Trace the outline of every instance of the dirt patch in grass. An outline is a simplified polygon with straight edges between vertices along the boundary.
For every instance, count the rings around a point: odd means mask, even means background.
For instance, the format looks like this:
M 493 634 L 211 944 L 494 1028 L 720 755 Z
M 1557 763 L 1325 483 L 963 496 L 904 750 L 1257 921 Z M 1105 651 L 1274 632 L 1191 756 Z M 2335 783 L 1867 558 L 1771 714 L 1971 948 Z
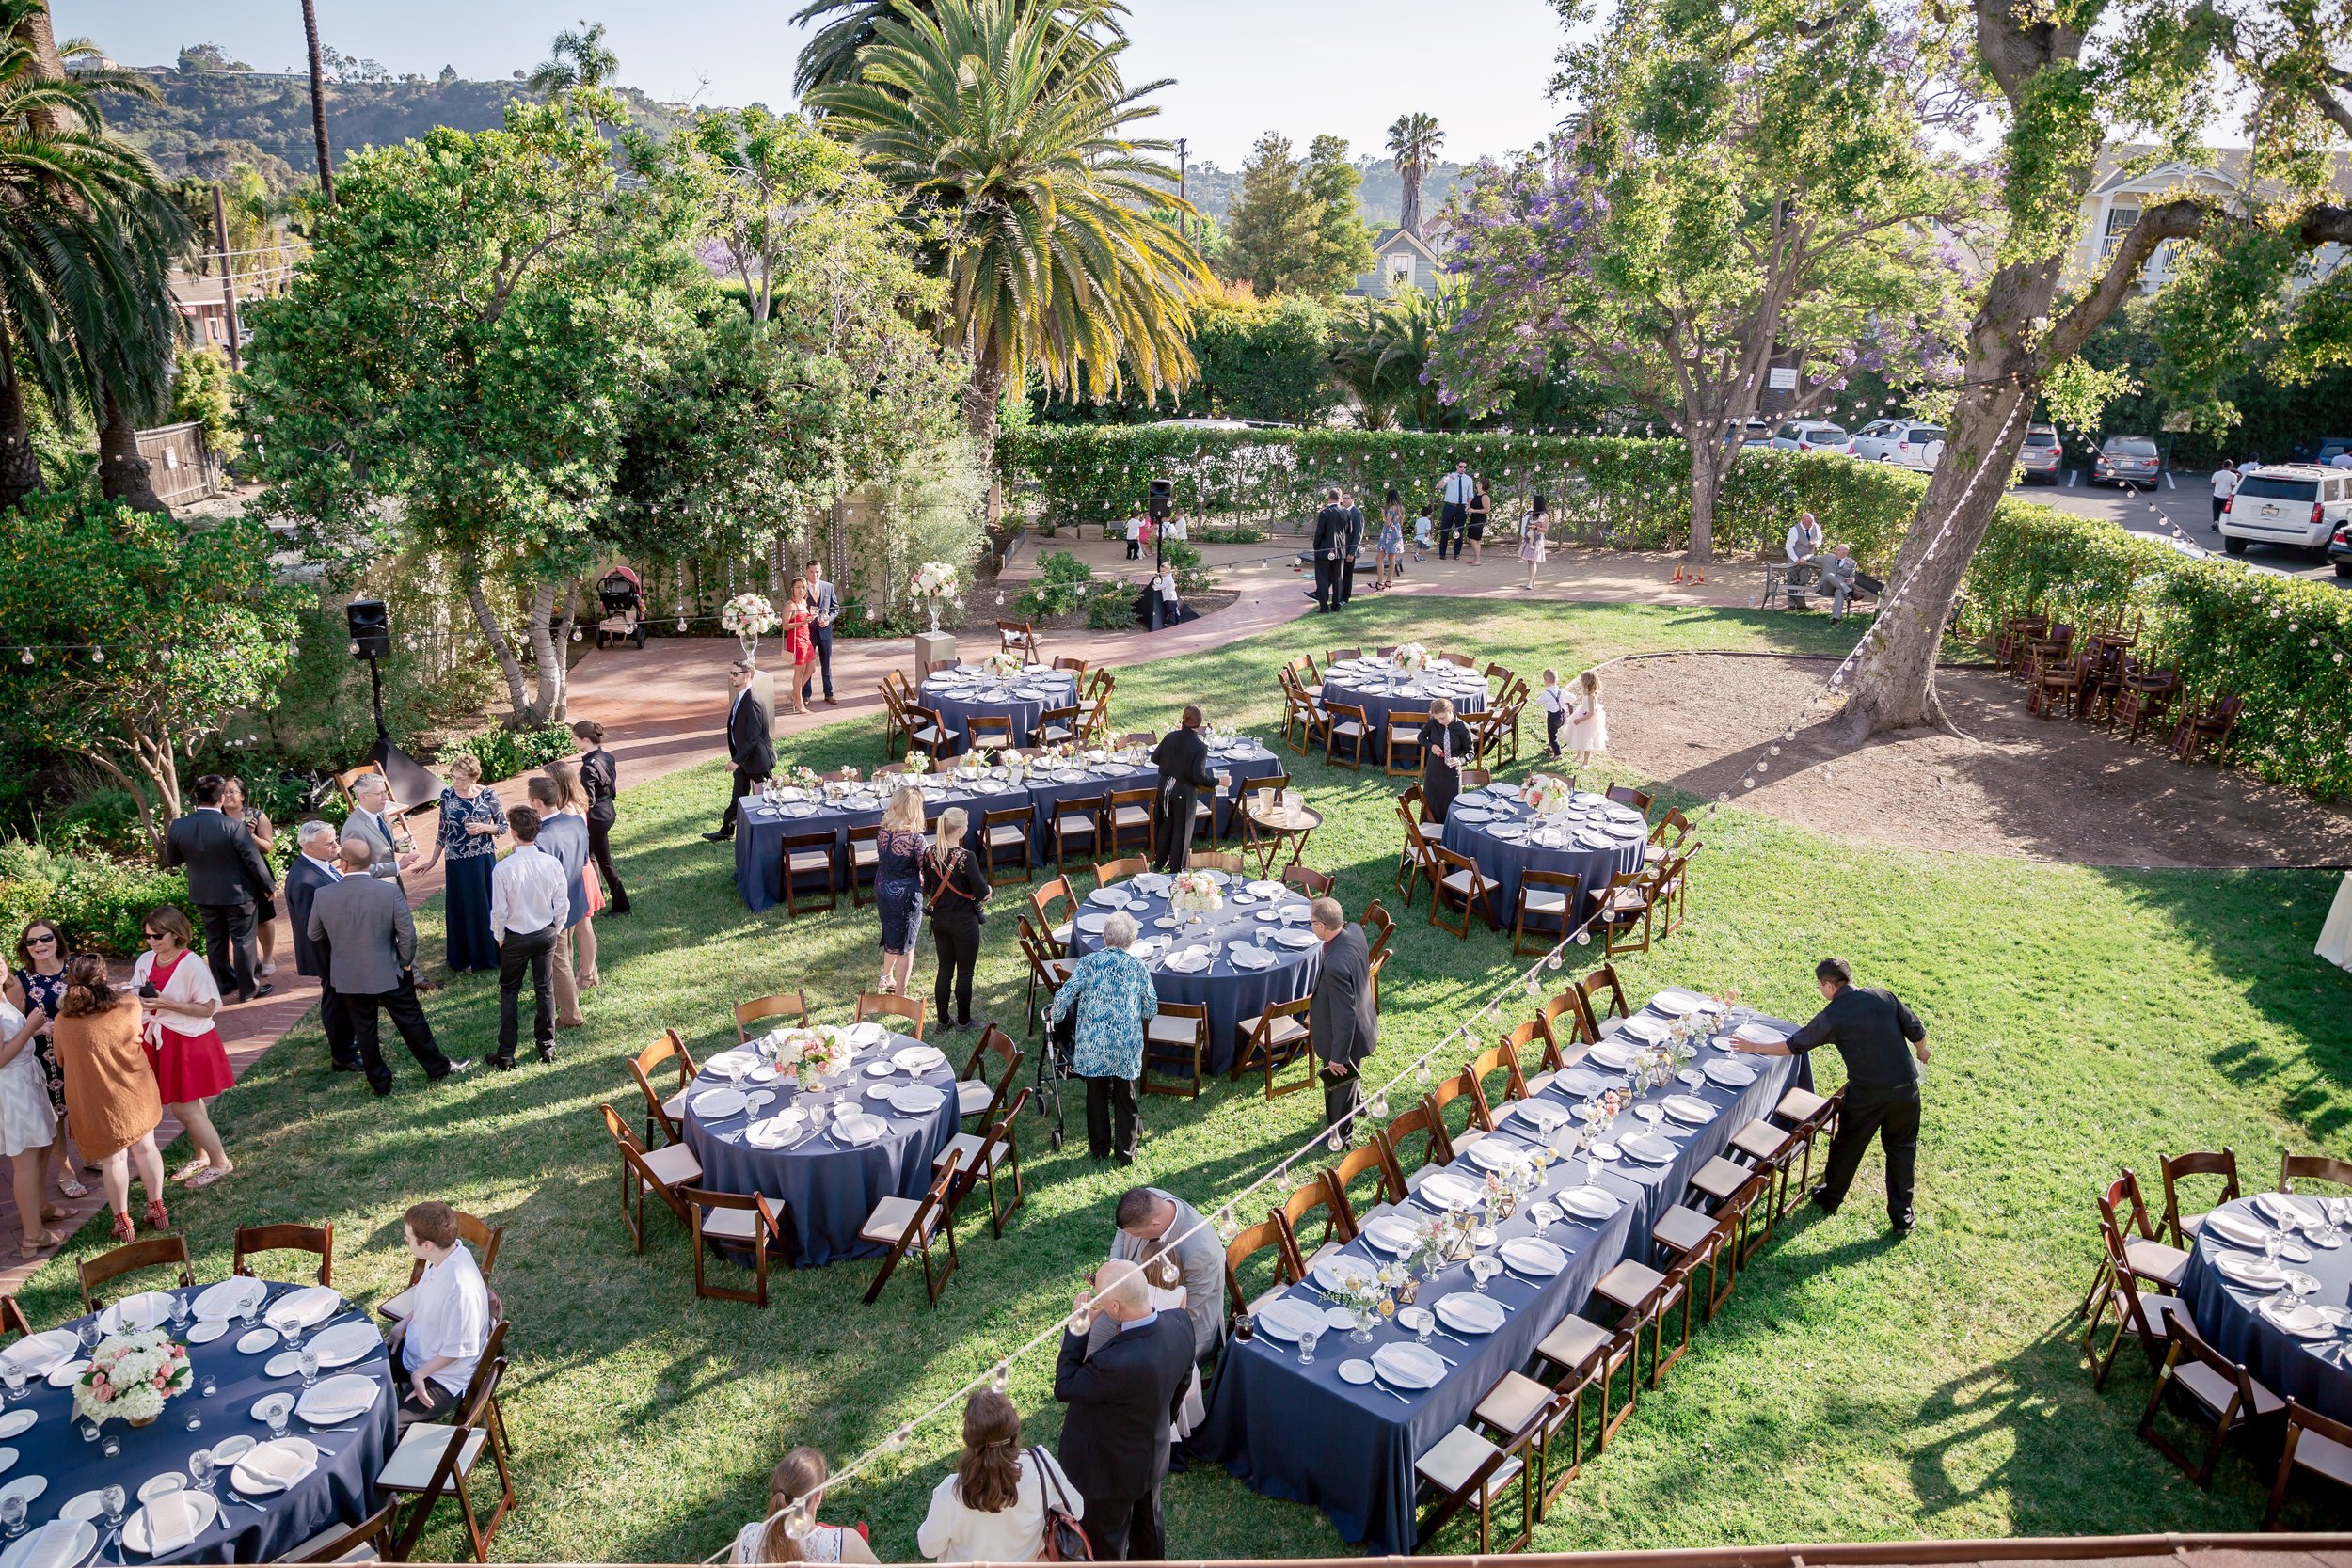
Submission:
M 1992 672 L 1946 671 L 1938 678 L 1947 709 L 1966 738 L 1938 732 L 1910 732 L 1848 747 L 1821 719 L 1784 744 L 1779 735 L 1819 689 L 1832 667 L 1822 661 L 1692 656 L 1628 662 L 1611 668 L 1606 688 L 1613 760 L 1708 798 L 1731 790 L 1740 804 L 1829 832 L 1915 847 L 2007 854 L 2093 865 L 2224 868 L 2352 863 L 2352 815 L 2235 770 L 2178 764 L 2153 734 L 2128 744 L 2118 730 L 2027 713 L 2022 688 Z M 1760 761 L 1754 788 L 1741 790 L 1740 780 Z

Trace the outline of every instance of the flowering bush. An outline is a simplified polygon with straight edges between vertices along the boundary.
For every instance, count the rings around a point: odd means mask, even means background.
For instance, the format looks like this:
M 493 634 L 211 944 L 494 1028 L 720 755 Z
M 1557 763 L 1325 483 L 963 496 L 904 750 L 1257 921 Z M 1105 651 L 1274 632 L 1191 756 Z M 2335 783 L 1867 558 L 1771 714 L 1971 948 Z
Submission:
M 1401 672 L 1411 673 L 1428 670 L 1434 661 L 1433 656 L 1422 644 L 1410 642 L 1398 645 L 1392 650 L 1390 660 L 1392 667 Z
M 1175 912 L 1186 914 L 1213 912 L 1222 907 L 1224 899 L 1220 886 L 1207 872 L 1186 871 L 1174 877 L 1170 892 L 1170 907 Z
M 167 1400 L 187 1389 L 194 1381 L 186 1349 L 160 1329 L 107 1337 L 95 1348 L 87 1367 L 74 1385 L 73 1402 L 77 1414 L 95 1422 L 116 1416 L 135 1423 L 144 1423 L 160 1415 Z
M 720 618 L 723 629 L 736 636 L 757 636 L 774 630 L 780 623 L 774 606 L 765 596 L 752 593 L 745 593 L 735 596 L 723 607 Z

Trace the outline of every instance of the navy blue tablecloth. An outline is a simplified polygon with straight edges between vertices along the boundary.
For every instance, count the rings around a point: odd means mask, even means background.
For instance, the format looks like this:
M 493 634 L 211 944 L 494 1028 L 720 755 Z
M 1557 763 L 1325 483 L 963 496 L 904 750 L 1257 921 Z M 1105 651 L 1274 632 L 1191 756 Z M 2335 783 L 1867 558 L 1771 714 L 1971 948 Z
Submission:
M 775 1094 L 777 1100 L 756 1111 L 707 1119 L 693 1109 L 693 1100 L 707 1089 L 728 1085 L 728 1079 L 706 1067 L 689 1092 L 685 1119 L 686 1142 L 703 1166 L 703 1182 L 712 1190 L 741 1194 L 758 1193 L 783 1201 L 790 1212 L 778 1216 L 792 1231 L 800 1266 L 815 1267 L 850 1257 L 881 1257 L 887 1249 L 858 1237 L 874 1206 L 886 1196 L 920 1197 L 933 1179 L 932 1162 L 961 1129 L 955 1083 L 957 1064 L 952 1059 L 913 1079 L 902 1071 L 882 1080 L 865 1074 L 866 1064 L 920 1042 L 894 1034 L 883 1049 L 860 1053 L 848 1074 L 822 1081 L 824 1091 L 836 1095 L 846 1086 L 857 1095 L 863 1110 L 882 1119 L 889 1129 L 872 1144 L 847 1148 L 825 1132 L 781 1149 L 763 1149 L 742 1141 L 748 1120 L 773 1117 L 801 1095 L 796 1082 L 787 1075 L 771 1084 L 743 1085 Z M 882 1084 L 900 1089 L 917 1082 L 943 1090 L 944 1101 L 936 1110 L 915 1117 L 898 1112 L 865 1092 Z
M 1022 697 L 993 682 L 960 695 L 934 677 L 922 684 L 919 694 L 922 705 L 936 711 L 955 740 L 948 754 L 958 754 L 966 748 L 968 721 L 973 717 L 1009 717 L 1012 721 L 1014 745 L 1028 746 L 1041 714 L 1049 707 L 1073 707 L 1076 702 L 1076 680 L 1071 673 L 1037 671 L 1015 680 L 1016 686 L 1051 693 L 1043 700 Z
M 1629 1160 L 1604 1164 L 1597 1183 L 1622 1202 L 1615 1215 L 1596 1223 L 1569 1215 L 1549 1228 L 1549 1239 L 1570 1255 L 1567 1268 L 1547 1282 L 1498 1275 L 1486 1292 L 1511 1314 L 1494 1334 L 1433 1339 L 1430 1347 L 1457 1363 L 1438 1386 L 1403 1402 L 1375 1385 L 1349 1386 L 1337 1373 L 1340 1363 L 1411 1336 L 1391 1322 L 1375 1330 L 1375 1344 L 1360 1347 L 1343 1332 L 1327 1333 L 1311 1366 L 1298 1366 L 1296 1349 L 1262 1332 L 1250 1342 L 1227 1341 L 1211 1391 L 1207 1419 L 1190 1441 L 1198 1451 L 1264 1495 L 1320 1507 L 1345 1540 L 1374 1554 L 1409 1554 L 1414 1542 L 1415 1460 L 1462 1422 L 1505 1371 L 1521 1369 L 1538 1341 L 1569 1314 L 1583 1311 L 1599 1278 L 1624 1258 L 1652 1261 L 1649 1231 L 1664 1209 L 1683 1196 L 1691 1172 L 1724 1148 L 1739 1128 L 1770 1109 L 1792 1081 L 1807 1081 L 1804 1058 L 1741 1057 L 1760 1069 L 1756 1084 L 1740 1090 L 1673 1084 L 1644 1098 L 1692 1092 L 1719 1109 L 1715 1120 L 1675 1138 L 1678 1155 L 1667 1165 L 1643 1166 Z M 1421 1285 L 1420 1305 L 1474 1286 L 1464 1263 Z M 1583 1181 L 1586 1162 L 1554 1162 L 1543 1191 L 1548 1196 Z M 1536 1233 L 1531 1202 L 1497 1227 L 1502 1241 Z M 1347 1252 L 1378 1260 L 1382 1256 L 1359 1239 Z M 1477 1180 L 1484 1177 L 1467 1152 L 1457 1163 Z M 1616 1129 L 1622 1133 L 1644 1125 L 1629 1111 Z M 1546 1095 L 1565 1104 L 1579 1097 L 1549 1088 Z M 1405 1208 L 1406 1217 L 1427 1215 L 1417 1200 Z M 1502 1136 L 1518 1132 L 1516 1117 L 1502 1122 Z
M 1593 849 L 1573 847 L 1555 848 L 1540 846 L 1526 838 L 1514 840 L 1496 836 L 1491 829 L 1501 823 L 1534 824 L 1536 819 L 1513 790 L 1500 796 L 1486 790 L 1465 793 L 1457 799 L 1446 823 L 1442 842 L 1447 849 L 1472 859 L 1482 874 L 1500 884 L 1491 897 L 1496 923 L 1507 928 L 1512 923 L 1521 874 L 1534 868 L 1579 877 L 1579 905 L 1574 918 L 1583 920 L 1613 875 L 1641 869 L 1646 825 L 1633 826 L 1630 838 L 1618 840 L 1615 847 Z M 1464 807 L 1491 814 L 1487 821 L 1474 823 L 1459 815 Z
M 1229 887 L 1227 904 L 1198 926 L 1163 928 L 1154 922 L 1170 914 L 1167 895 L 1141 893 L 1129 882 L 1112 884 L 1141 904 L 1125 911 L 1136 920 L 1141 938 L 1172 939 L 1175 949 L 1200 944 L 1212 947 L 1216 959 L 1206 971 L 1187 974 L 1168 968 L 1160 960 L 1169 949 L 1163 947 L 1150 959 L 1154 990 L 1160 1001 L 1206 1006 L 1211 1031 L 1207 1070 L 1220 1074 L 1230 1071 L 1240 1043 L 1239 1022 L 1279 1004 L 1310 994 L 1319 974 L 1320 943 L 1298 949 L 1275 942 L 1269 933 L 1283 923 L 1259 921 L 1257 914 L 1274 906 L 1258 900 L 1245 905 L 1234 900 L 1244 883 L 1237 881 Z M 1276 954 L 1276 963 L 1264 970 L 1239 969 L 1229 957 L 1230 944 L 1247 937 Z M 1102 946 L 1101 934 L 1073 927 L 1073 951 L 1080 956 Z M 1081 904 L 1079 917 L 1110 912 L 1102 905 L 1089 901 Z M 1307 900 L 1294 893 L 1280 902 L 1304 911 Z M 1303 915 L 1288 925 L 1298 932 L 1311 930 Z
M 2352 1421 L 2352 1340 L 2304 1341 L 2286 1333 L 2258 1311 L 2268 1292 L 2238 1286 L 2213 1265 L 2217 1255 L 2261 1259 L 2261 1251 L 2234 1246 L 2206 1227 L 2195 1243 L 2180 1290 L 2201 1336 L 2225 1355 L 2246 1366 L 2256 1380 L 2282 1399 L 2289 1397 L 2338 1420 Z M 2282 1261 L 2282 1266 L 2299 1270 L 2320 1280 L 2319 1293 L 2307 1299 L 2313 1306 L 2341 1307 L 2352 1304 L 2352 1244 L 2333 1249 L 2312 1246 L 2298 1234 L 2294 1238 L 2313 1254 L 2311 1262 Z M 2250 1198 L 2225 1205 L 2224 1210 L 2265 1228 L 2276 1228 Z
M 1392 710 L 1424 711 L 1440 697 L 1453 701 L 1457 714 L 1485 711 L 1488 701 L 1486 684 L 1472 672 L 1458 672 L 1468 678 L 1458 686 L 1431 690 L 1422 677 L 1398 677 L 1393 685 L 1380 677 L 1367 678 L 1341 669 L 1338 673 L 1326 673 L 1321 699 L 1327 706 L 1334 703 L 1362 707 L 1369 726 L 1372 757 L 1386 759 L 1388 717 Z
M 174 1471 L 185 1477 L 190 1455 L 237 1434 L 267 1441 L 269 1428 L 250 1415 L 253 1404 L 269 1392 L 301 1393 L 300 1377 L 269 1378 L 262 1368 L 283 1346 L 247 1356 L 234 1348 L 246 1330 L 239 1321 L 215 1341 L 188 1347 L 199 1388 L 208 1373 L 216 1383 L 210 1400 L 193 1389 L 167 1402 L 158 1420 L 139 1430 L 111 1419 L 100 1431 L 120 1438 L 120 1455 L 107 1460 L 98 1441 L 84 1441 L 74 1424 L 71 1391 L 34 1379 L 23 1396 L 7 1400 L 9 1412 L 31 1410 L 37 1418 L 33 1427 L 5 1441 L 20 1454 L 5 1479 L 13 1483 L 27 1476 L 45 1476 L 48 1485 L 27 1507 L 28 1531 L 58 1517 L 60 1509 L 83 1493 L 119 1483 L 136 1508 L 135 1490 L 152 1477 Z M 298 1417 L 290 1421 L 290 1434 L 310 1437 L 322 1450 L 316 1470 L 284 1494 L 254 1499 L 260 1510 L 224 1499 L 236 1495 L 225 1467 L 213 1488 L 223 1500 L 219 1520 L 187 1545 L 150 1560 L 125 1549 L 123 1560 L 212 1563 L 269 1561 L 338 1525 L 357 1525 L 379 1506 L 373 1481 L 395 1444 L 396 1406 L 388 1353 L 380 1347 L 353 1363 L 320 1372 L 321 1378 L 350 1373 L 368 1376 L 382 1386 L 377 1402 L 369 1414 L 337 1425 L 357 1427 L 353 1432 L 314 1432 Z M 300 1287 L 274 1283 L 270 1299 Z M 185 1429 L 191 1412 L 201 1416 L 201 1430 Z M 78 1330 L 85 1318 L 59 1326 Z

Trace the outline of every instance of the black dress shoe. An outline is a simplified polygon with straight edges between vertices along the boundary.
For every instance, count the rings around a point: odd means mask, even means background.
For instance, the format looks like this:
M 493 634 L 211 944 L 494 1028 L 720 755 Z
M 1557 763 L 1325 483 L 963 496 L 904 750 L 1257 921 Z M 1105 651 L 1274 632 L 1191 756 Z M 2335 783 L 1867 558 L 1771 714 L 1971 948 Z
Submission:
M 262 983 L 255 988 L 252 993 L 254 999 L 268 997 L 275 993 L 274 984 L 266 983 Z
M 541 1045 L 537 1051 L 537 1058 L 543 1064 L 552 1064 L 555 1059 L 554 1048 L 550 1045 Z
M 331 1063 L 331 1071 L 336 1072 L 359 1072 L 365 1070 L 361 1062 L 338 1060 Z
M 393 1090 L 393 1085 L 388 1081 L 381 1083 L 372 1083 L 371 1087 L 375 1097 L 384 1098 L 390 1096 Z
M 516 1064 L 513 1057 L 501 1055 L 494 1055 L 486 1059 L 486 1065 L 499 1071 L 506 1071 L 514 1069 Z
M 1837 1211 L 1837 1206 L 1825 1201 L 1823 1196 L 1824 1189 L 1817 1186 L 1809 1195 L 1809 1202 L 1825 1215 L 1834 1215 Z
M 1915 1228 L 1915 1221 L 1913 1215 L 1905 1214 L 1900 1216 L 1890 1216 L 1890 1223 L 1893 1234 L 1899 1240 L 1909 1236 Z
M 723 831 L 712 831 L 701 835 L 706 842 L 725 842 L 731 840 L 733 833 Z

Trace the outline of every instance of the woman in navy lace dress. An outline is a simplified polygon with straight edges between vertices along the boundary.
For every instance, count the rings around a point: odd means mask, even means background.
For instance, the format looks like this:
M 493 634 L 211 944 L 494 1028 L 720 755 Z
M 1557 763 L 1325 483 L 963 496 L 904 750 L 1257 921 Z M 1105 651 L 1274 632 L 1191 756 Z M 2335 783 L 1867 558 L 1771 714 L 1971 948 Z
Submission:
M 880 990 L 903 995 L 908 990 L 922 897 L 921 863 L 928 848 L 925 832 L 922 791 L 908 785 L 896 791 L 884 811 L 877 842 L 877 903 L 882 924 L 881 944 L 883 956 Z

